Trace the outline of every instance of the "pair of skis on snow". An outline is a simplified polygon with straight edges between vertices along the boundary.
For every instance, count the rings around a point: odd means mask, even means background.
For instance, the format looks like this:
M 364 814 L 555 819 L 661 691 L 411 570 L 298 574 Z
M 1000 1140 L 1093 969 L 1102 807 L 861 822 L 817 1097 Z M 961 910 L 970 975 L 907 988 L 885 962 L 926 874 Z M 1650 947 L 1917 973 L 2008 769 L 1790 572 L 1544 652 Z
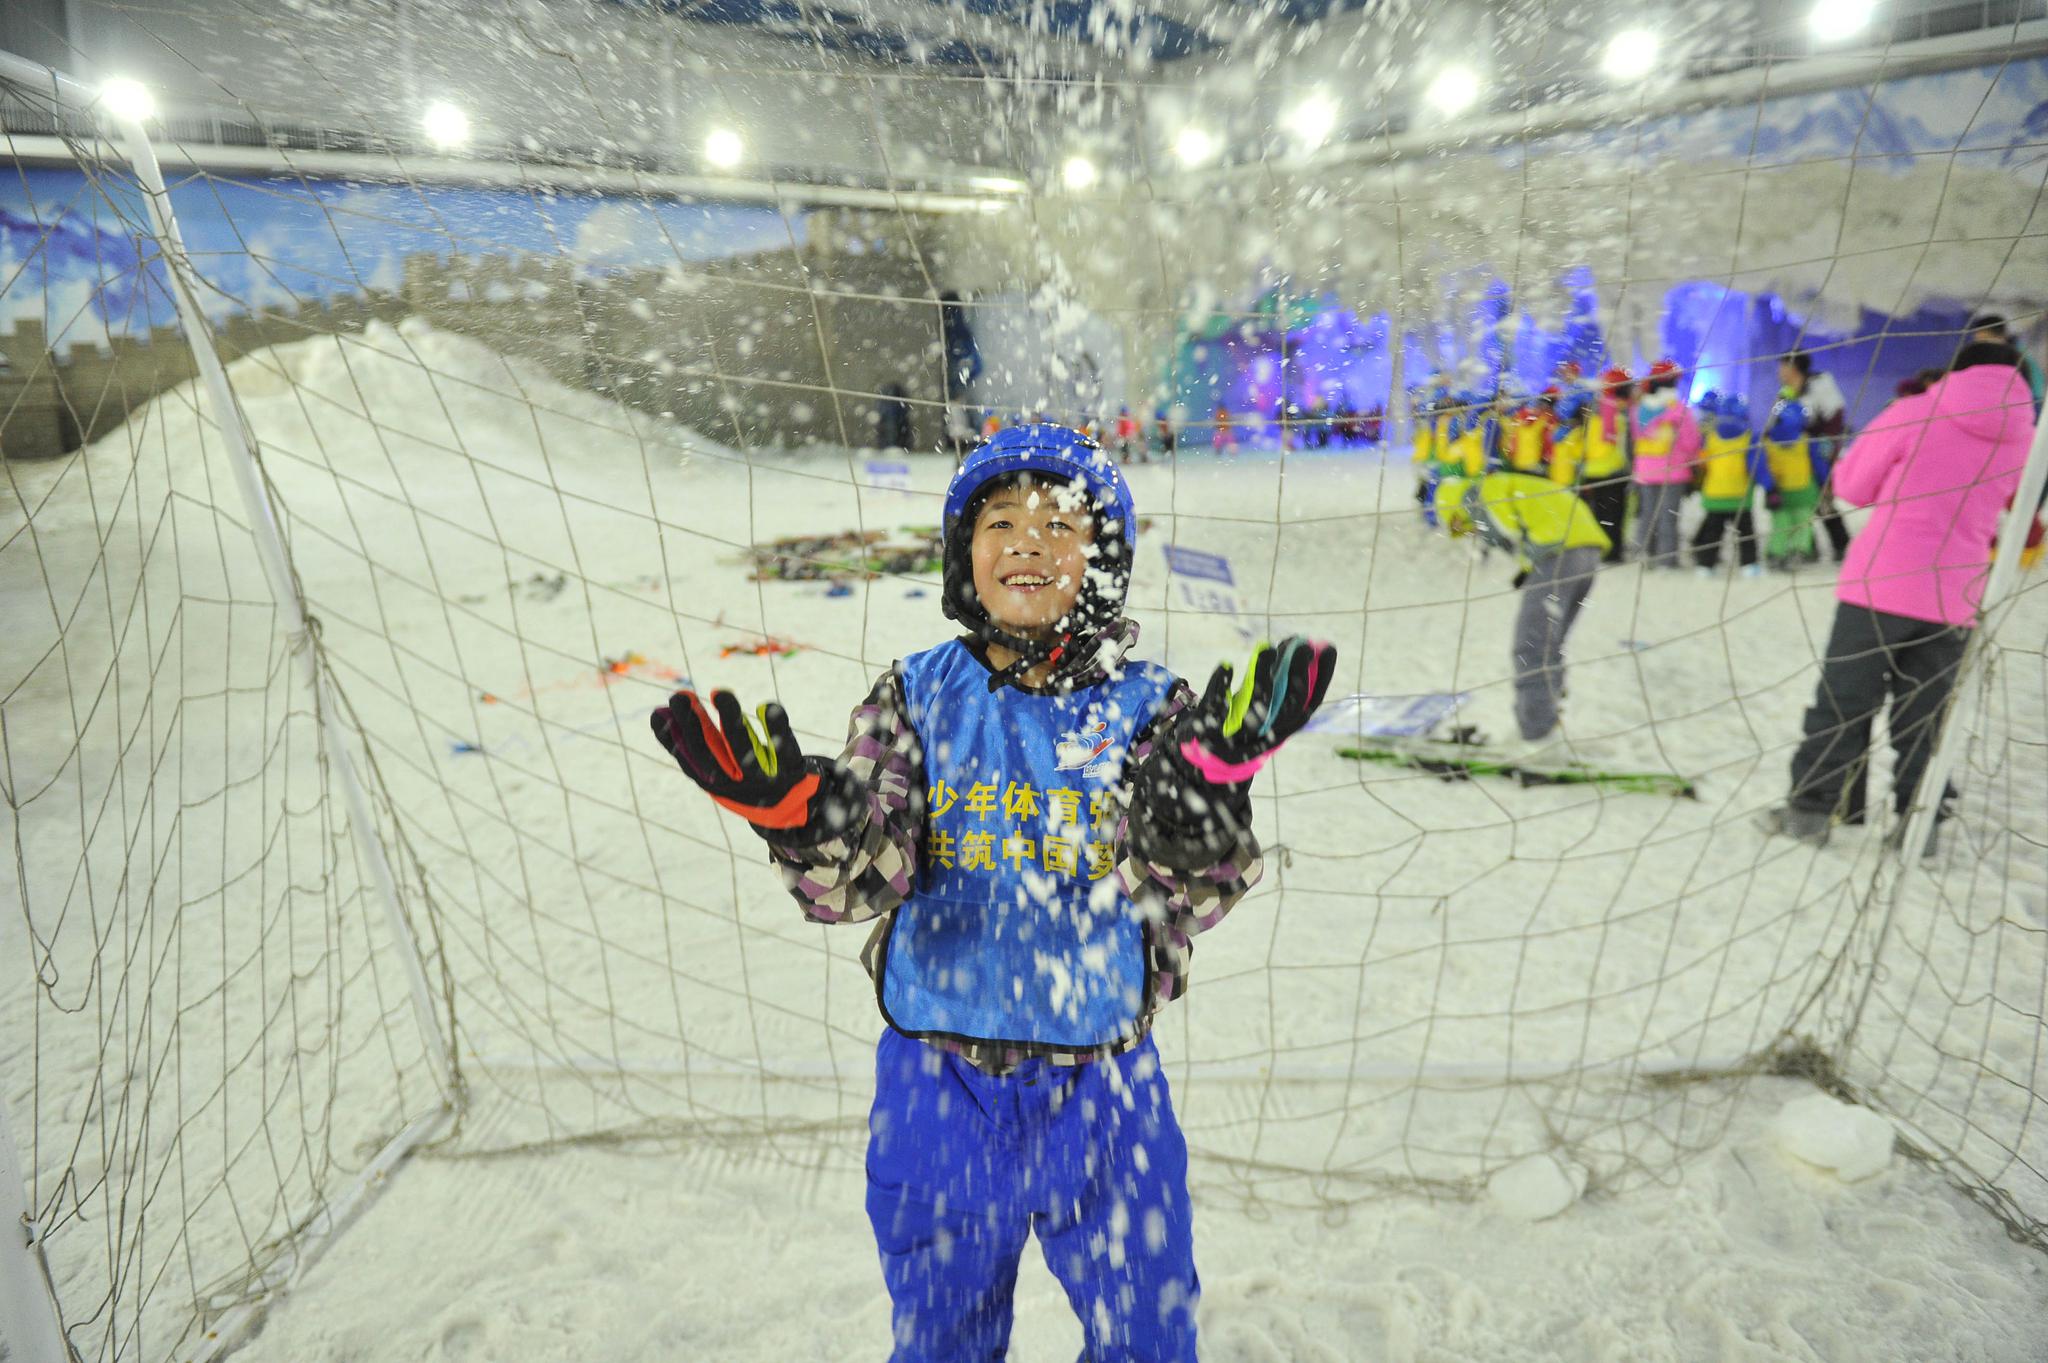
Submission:
M 1393 738 L 1368 735 L 1359 742 L 1336 748 L 1337 755 L 1357 760 L 1407 767 L 1434 774 L 1447 781 L 1495 778 L 1511 780 L 1524 787 L 1553 786 L 1589 786 L 1620 791 L 1698 800 L 1697 783 L 1674 773 L 1603 768 L 1575 762 L 1527 762 L 1489 747 L 1472 726 L 1453 726 L 1444 737 Z

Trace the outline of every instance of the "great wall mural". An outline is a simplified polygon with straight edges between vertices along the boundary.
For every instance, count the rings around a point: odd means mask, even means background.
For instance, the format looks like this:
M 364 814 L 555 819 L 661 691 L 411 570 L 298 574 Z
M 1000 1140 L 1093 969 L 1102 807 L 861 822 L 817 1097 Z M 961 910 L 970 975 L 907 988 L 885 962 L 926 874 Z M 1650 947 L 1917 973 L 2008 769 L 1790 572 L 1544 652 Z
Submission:
M 938 441 L 939 347 L 937 295 L 911 223 L 900 215 L 822 209 L 790 216 L 768 207 L 426 187 L 195 178 L 173 188 L 173 198 L 222 352 L 231 360 L 263 347 L 415 315 L 544 366 L 552 375 L 743 446 L 868 442 L 874 430 L 873 392 L 896 383 L 912 395 L 918 441 Z M 130 185 L 69 170 L 18 169 L 0 184 L 0 449 L 9 457 L 52 456 L 104 435 L 144 401 L 193 375 L 164 274 Z M 830 257 L 831 291 L 814 288 L 815 270 Z

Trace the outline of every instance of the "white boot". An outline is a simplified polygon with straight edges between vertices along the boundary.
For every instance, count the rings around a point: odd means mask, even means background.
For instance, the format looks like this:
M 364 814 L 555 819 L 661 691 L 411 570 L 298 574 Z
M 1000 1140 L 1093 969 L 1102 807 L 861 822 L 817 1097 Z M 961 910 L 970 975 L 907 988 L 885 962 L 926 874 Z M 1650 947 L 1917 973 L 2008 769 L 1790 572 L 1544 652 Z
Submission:
M 1501 752 L 1504 760 L 1519 765 L 1536 766 L 1565 764 L 1574 760 L 1561 725 L 1555 725 L 1547 733 L 1535 738 L 1518 738 L 1504 745 Z
M 1521 739 L 1508 747 L 1506 754 L 1507 760 L 1522 765 L 1537 767 L 1550 766 L 1597 765 L 1612 755 L 1613 747 L 1609 741 L 1578 734 L 1561 721 L 1547 733 L 1535 739 Z

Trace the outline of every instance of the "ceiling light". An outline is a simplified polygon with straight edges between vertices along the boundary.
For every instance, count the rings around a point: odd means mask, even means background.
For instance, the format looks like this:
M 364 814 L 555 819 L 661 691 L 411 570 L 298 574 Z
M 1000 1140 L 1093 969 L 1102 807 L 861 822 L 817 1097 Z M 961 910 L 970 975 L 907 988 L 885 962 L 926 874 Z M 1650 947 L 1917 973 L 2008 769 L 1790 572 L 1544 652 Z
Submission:
M 150 91 L 140 83 L 127 77 L 116 77 L 108 80 L 100 87 L 100 101 L 103 108 L 114 117 L 127 121 L 143 121 L 154 117 L 158 109 Z
M 1871 0 L 1817 0 L 1808 17 L 1809 30 L 1816 41 L 1837 42 L 1855 37 L 1869 25 L 1875 7 Z
M 1185 166 L 1192 167 L 1200 165 L 1211 159 L 1216 151 L 1216 140 L 1207 132 L 1197 127 L 1190 126 L 1182 129 L 1176 137 L 1174 144 L 1175 155 Z
M 1320 146 L 1328 139 L 1337 122 L 1337 107 L 1326 97 L 1314 94 L 1294 106 L 1287 116 L 1287 126 L 1309 147 Z
M 1062 167 L 1062 177 L 1065 184 L 1070 190 L 1085 190 L 1096 183 L 1098 176 L 1097 168 L 1093 162 L 1084 156 L 1075 155 L 1067 158 Z
M 420 128 L 431 144 L 441 148 L 456 148 L 467 142 L 470 134 L 469 118 L 462 109 L 447 101 L 434 101 L 427 106 L 422 115 Z
M 1439 72 L 1426 91 L 1426 99 L 1438 111 L 1448 116 L 1455 116 L 1465 111 L 1478 101 L 1481 85 L 1480 77 L 1472 68 L 1462 65 L 1452 65 Z
M 1602 70 L 1611 78 L 1619 80 L 1634 80 L 1647 76 L 1655 64 L 1659 49 L 1659 41 L 1656 35 L 1647 29 L 1635 28 L 1618 33 L 1609 43 L 1602 58 Z
M 704 157 L 709 164 L 718 169 L 732 169 L 740 163 L 744 156 L 744 143 L 737 133 L 729 129 L 720 128 L 712 131 L 706 138 L 704 144 Z

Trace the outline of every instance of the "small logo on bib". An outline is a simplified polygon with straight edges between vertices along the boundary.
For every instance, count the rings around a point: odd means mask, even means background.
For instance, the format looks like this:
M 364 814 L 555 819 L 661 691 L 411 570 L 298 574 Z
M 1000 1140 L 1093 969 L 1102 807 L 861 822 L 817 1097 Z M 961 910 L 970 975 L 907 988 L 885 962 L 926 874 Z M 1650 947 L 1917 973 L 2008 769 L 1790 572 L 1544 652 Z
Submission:
M 1097 720 L 1077 730 L 1062 734 L 1056 745 L 1056 771 L 1081 771 L 1088 775 L 1100 774 L 1090 767 L 1109 750 L 1112 743 L 1105 720 Z

